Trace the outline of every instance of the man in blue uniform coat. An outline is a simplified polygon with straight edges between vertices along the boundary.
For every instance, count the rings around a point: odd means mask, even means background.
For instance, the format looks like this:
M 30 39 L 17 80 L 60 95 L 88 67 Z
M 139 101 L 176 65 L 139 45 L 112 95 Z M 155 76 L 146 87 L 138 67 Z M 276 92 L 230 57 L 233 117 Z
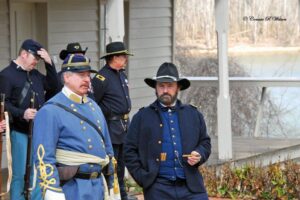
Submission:
M 49 100 L 37 114 L 35 121 L 33 140 L 35 154 L 34 159 L 37 168 L 40 185 L 42 189 L 45 200 L 102 200 L 107 198 L 106 182 L 102 175 L 102 171 L 109 161 L 109 157 L 113 157 L 113 151 L 106 123 L 102 112 L 97 104 L 91 99 L 87 97 L 87 93 L 90 86 L 90 72 L 96 72 L 91 69 L 88 58 L 82 55 L 69 54 L 64 61 L 62 67 L 62 73 L 64 84 L 62 91 Z
M 128 81 L 124 69 L 127 63 L 130 54 L 122 42 L 111 42 L 106 47 L 106 55 L 100 58 L 106 60 L 106 64 L 92 80 L 93 91 L 95 100 L 101 108 L 104 114 L 109 127 L 109 131 L 114 150 L 114 154 L 117 160 L 117 172 L 120 190 L 121 198 L 123 200 L 128 200 L 124 182 L 124 175 L 125 167 L 123 159 L 123 144 L 125 136 L 127 133 L 127 128 L 129 124 L 129 120 L 128 115 L 131 109 L 131 103 L 128 86 Z M 129 199 L 135 199 L 137 198 L 129 197 Z
M 133 117 L 124 145 L 124 158 L 126 166 L 133 177 L 140 186 L 143 187 L 144 195 L 146 200 L 162 199 L 167 200 L 181 200 L 183 199 L 204 200 L 208 199 L 202 176 L 198 168 L 202 164 L 207 161 L 211 152 L 211 147 L 210 138 L 207 133 L 206 126 L 203 116 L 194 106 L 182 104 L 177 98 L 178 91 L 187 89 L 190 85 L 189 79 L 179 78 L 177 69 L 175 65 L 171 63 L 163 63 L 159 68 L 155 78 L 146 78 L 145 81 L 150 87 L 155 88 L 157 100 L 147 107 L 141 109 Z
M 11 185 L 10 196 L 11 200 L 20 200 L 24 199 L 24 179 L 26 160 L 26 155 L 28 142 L 29 124 L 30 120 L 34 119 L 37 111 L 45 103 L 45 94 L 53 94 L 57 92 L 58 88 L 58 81 L 55 67 L 47 51 L 37 42 L 31 39 L 28 39 L 23 42 L 17 58 L 11 62 L 9 66 L 4 69 L 0 72 L 0 92 L 5 94 L 6 100 L 5 105 L 11 120 L 11 130 L 12 164 L 13 176 Z M 35 69 L 37 64 L 41 60 L 45 62 L 46 76 L 42 74 L 37 70 Z M 41 197 L 37 187 L 32 193 L 31 199 L 35 199 L 40 200 Z M 30 108 L 30 99 L 34 91 L 35 95 L 35 103 L 34 108 Z
M 70 54 L 74 54 L 85 55 L 88 48 L 87 49 L 87 46 L 85 50 L 82 50 L 82 48 L 80 44 L 81 43 L 75 42 L 73 43 L 68 43 L 66 49 L 61 50 L 59 54 L 59 58 L 63 61 L 64 61 L 66 57 Z M 63 87 L 62 79 L 61 75 L 62 71 L 58 72 L 58 77 L 60 81 L 59 84 L 59 88 L 62 89 Z

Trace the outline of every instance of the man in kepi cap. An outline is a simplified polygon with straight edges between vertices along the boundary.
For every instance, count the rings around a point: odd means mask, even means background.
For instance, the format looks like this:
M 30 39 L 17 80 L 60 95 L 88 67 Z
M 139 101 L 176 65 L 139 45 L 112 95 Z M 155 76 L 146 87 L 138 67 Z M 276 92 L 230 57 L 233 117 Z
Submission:
M 109 157 L 113 157 L 113 151 L 107 126 L 102 112 L 97 104 L 86 95 L 90 86 L 90 73 L 95 73 L 96 71 L 92 70 L 88 58 L 82 55 L 69 54 L 65 59 L 62 65 L 62 73 L 64 84 L 62 91 L 49 100 L 37 114 L 35 121 L 33 140 L 34 150 L 34 161 L 37 168 L 40 183 L 44 196 L 44 200 L 81 200 L 85 199 L 92 200 L 100 200 L 107 199 L 107 191 L 104 187 L 106 184 L 102 175 L 101 171 L 109 162 Z
M 123 42 L 111 42 L 106 47 L 106 54 L 100 58 L 106 60 L 106 64 L 93 79 L 92 83 L 95 100 L 101 108 L 104 114 L 109 127 L 109 131 L 113 146 L 115 158 L 117 159 L 117 169 L 120 191 L 122 200 L 128 200 L 124 182 L 124 174 L 125 168 L 123 158 L 123 142 L 126 134 L 129 121 L 128 115 L 131 109 L 131 101 L 129 96 L 128 81 L 124 69 L 128 60 L 128 56 L 132 56 L 132 54 L 128 52 Z M 131 199 L 135 199 L 132 196 Z
M 59 54 L 60 59 L 64 61 L 66 57 L 70 54 L 83 55 L 85 55 L 88 48 L 87 46 L 85 50 L 82 50 L 80 43 L 76 42 L 72 43 L 68 43 L 66 49 L 61 50 L 61 52 Z M 59 89 L 62 89 L 63 87 L 62 79 L 61 74 L 63 72 L 59 71 L 58 74 L 58 78 L 60 82 L 59 83 Z
M 47 51 L 37 42 L 31 39 L 27 39 L 23 43 L 19 51 L 19 55 L 15 60 L 11 61 L 10 65 L 0 72 L 0 93 L 5 93 L 6 100 L 5 105 L 11 117 L 11 135 L 13 176 L 11 185 L 10 196 L 10 200 L 17 200 L 24 199 L 24 180 L 26 157 L 28 139 L 29 129 L 29 121 L 34 119 L 37 112 L 45 102 L 45 93 L 55 93 L 58 88 L 58 81 L 55 67 Z M 36 65 L 41 61 L 45 62 L 46 76 L 40 73 L 36 68 Z M 34 108 L 30 108 L 30 100 L 33 93 L 35 93 Z M 41 199 L 40 195 L 36 195 L 38 188 L 32 192 L 32 199 Z
M 133 117 L 124 145 L 124 158 L 126 166 L 133 177 L 136 181 L 143 189 L 145 200 L 162 199 L 166 199 L 179 200 L 183 199 L 198 200 L 209 200 L 204 186 L 203 179 L 198 167 L 206 162 L 211 152 L 211 147 L 210 138 L 207 133 L 204 119 L 202 114 L 194 106 L 182 104 L 177 98 L 178 91 L 187 89 L 190 85 L 189 79 L 179 78 L 178 72 L 176 66 L 171 63 L 163 63 L 159 68 L 156 77 L 145 79 L 146 84 L 155 89 L 157 100 L 147 107 L 141 109 Z

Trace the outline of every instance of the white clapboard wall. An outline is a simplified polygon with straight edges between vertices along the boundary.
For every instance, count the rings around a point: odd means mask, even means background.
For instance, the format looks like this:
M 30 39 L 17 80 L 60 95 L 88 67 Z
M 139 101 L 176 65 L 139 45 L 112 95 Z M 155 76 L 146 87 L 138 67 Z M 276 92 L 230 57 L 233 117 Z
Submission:
M 0 71 L 8 65 L 10 61 L 10 53 L 9 48 L 10 50 L 9 37 L 9 18 L 8 5 L 7 0 L 0 0 Z
M 173 0 L 129 0 L 129 47 L 130 51 L 134 53 L 134 57 L 130 57 L 128 74 L 130 91 L 132 102 L 132 108 L 131 115 L 135 113 L 139 108 L 149 104 L 155 99 L 155 92 L 146 85 L 143 80 L 147 77 L 152 77 L 155 75 L 158 68 L 163 62 L 168 62 L 172 61 L 173 51 Z
M 99 67 L 99 4 L 99 0 L 52 0 L 48 2 L 48 13 L 49 17 L 48 22 L 48 38 L 50 52 L 52 56 L 56 56 L 58 62 L 57 62 L 56 66 L 59 70 L 62 62 L 59 58 L 59 52 L 63 49 L 65 49 L 68 43 L 75 42 L 79 42 L 84 50 L 88 46 L 88 50 L 86 54 L 91 60 L 91 64 L 93 68 L 98 69 Z

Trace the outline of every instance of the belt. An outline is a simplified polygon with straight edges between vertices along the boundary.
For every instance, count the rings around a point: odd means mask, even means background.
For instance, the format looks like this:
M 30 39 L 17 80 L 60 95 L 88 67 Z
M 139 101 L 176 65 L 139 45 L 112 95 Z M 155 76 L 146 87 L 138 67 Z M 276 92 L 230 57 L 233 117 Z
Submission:
M 116 115 L 110 116 L 109 115 L 108 120 L 115 121 L 123 119 L 124 120 L 128 120 L 129 118 L 129 114 L 125 114 L 123 115 Z
M 176 180 L 171 180 L 164 178 L 158 177 L 156 181 L 162 184 L 166 185 L 181 186 L 186 184 L 186 179 L 177 178 Z
M 74 178 L 85 179 L 96 179 L 100 177 L 101 175 L 101 173 L 97 172 L 85 173 L 81 172 L 77 172 L 75 176 L 74 177 Z

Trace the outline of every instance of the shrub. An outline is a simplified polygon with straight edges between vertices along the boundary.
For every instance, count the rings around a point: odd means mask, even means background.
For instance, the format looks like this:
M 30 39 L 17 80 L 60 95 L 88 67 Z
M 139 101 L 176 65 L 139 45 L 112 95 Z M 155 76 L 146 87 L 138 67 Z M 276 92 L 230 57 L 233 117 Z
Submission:
M 283 163 L 277 163 L 266 167 L 256 166 L 253 164 L 249 164 L 239 168 L 235 167 L 231 167 L 229 163 L 224 165 L 218 169 L 214 166 L 204 166 L 199 169 L 204 176 L 204 180 L 209 196 L 213 196 L 236 199 L 260 199 L 271 200 L 276 199 L 289 200 L 300 199 L 300 166 L 298 163 L 291 161 L 286 161 Z

